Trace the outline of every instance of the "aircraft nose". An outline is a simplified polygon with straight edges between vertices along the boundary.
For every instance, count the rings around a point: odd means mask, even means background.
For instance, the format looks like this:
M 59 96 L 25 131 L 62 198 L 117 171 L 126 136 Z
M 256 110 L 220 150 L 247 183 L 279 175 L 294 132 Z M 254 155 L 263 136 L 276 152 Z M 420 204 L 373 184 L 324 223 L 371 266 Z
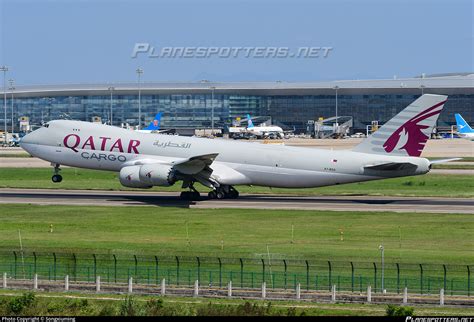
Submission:
M 32 155 L 36 149 L 38 143 L 36 130 L 26 135 L 21 138 L 19 143 L 20 147 Z
M 20 139 L 20 147 L 23 144 L 34 144 L 35 142 L 34 136 L 34 132 L 32 132 L 24 136 Z

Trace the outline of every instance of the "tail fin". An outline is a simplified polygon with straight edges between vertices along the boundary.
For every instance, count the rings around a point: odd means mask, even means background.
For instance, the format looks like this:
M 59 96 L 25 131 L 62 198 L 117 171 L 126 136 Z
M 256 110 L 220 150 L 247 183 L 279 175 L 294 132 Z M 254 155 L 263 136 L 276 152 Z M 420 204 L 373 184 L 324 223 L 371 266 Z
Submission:
M 160 129 L 161 117 L 161 112 L 159 112 L 155 117 L 153 121 L 151 122 L 147 128 L 144 128 L 144 130 L 147 130 L 156 131 Z
M 460 114 L 455 114 L 456 121 L 457 127 L 457 131 L 460 133 L 470 133 L 474 132 L 474 131 L 465 120 L 464 120 Z
M 430 94 L 424 94 L 386 123 L 378 130 L 354 148 L 352 151 L 375 154 L 381 154 L 399 156 L 412 156 L 419 157 L 426 143 L 429 138 L 447 99 L 447 96 Z
M 248 128 L 253 128 L 254 126 L 254 125 L 249 114 L 247 114 Z

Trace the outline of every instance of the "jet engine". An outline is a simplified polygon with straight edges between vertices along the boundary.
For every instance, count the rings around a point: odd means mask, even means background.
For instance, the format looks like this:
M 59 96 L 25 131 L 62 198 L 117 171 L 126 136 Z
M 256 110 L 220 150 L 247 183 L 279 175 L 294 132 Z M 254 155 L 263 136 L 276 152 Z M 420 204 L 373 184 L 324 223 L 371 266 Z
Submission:
M 119 177 L 120 183 L 124 186 L 134 188 L 151 188 L 153 185 L 147 182 L 144 182 L 140 180 L 139 174 L 141 166 L 136 165 L 138 166 L 127 166 L 122 168 L 120 172 Z
M 174 184 L 177 180 L 175 173 L 172 166 L 163 164 L 145 164 L 140 167 L 139 174 L 139 178 L 141 182 L 156 186 L 170 186 Z

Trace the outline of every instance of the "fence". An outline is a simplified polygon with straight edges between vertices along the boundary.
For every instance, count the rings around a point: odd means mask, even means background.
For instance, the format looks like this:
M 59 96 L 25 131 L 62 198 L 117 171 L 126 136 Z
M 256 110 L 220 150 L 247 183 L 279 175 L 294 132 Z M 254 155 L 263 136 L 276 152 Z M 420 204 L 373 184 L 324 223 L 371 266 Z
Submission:
M 0 252 L 0 272 L 4 272 L 14 278 L 32 279 L 36 273 L 40 279 L 59 280 L 68 274 L 72 281 L 94 282 L 97 275 L 106 283 L 118 282 L 126 283 L 131 276 L 136 283 L 158 285 L 164 277 L 170 285 L 192 286 L 197 279 L 201 285 L 225 287 L 230 280 L 235 287 L 248 288 L 259 288 L 263 281 L 272 289 L 295 289 L 299 283 L 302 289 L 311 290 L 331 290 L 332 285 L 336 285 L 339 291 L 363 292 L 370 285 L 374 293 L 386 291 L 399 294 L 406 287 L 416 294 L 436 294 L 441 289 L 445 290 L 446 295 L 464 295 L 471 296 L 471 265 L 388 263 L 366 262 L 324 261 L 313 259 L 287 259 L 266 257 L 258 258 L 235 258 L 172 256 L 152 256 L 117 254 L 52 253 L 10 251 L 12 252 Z

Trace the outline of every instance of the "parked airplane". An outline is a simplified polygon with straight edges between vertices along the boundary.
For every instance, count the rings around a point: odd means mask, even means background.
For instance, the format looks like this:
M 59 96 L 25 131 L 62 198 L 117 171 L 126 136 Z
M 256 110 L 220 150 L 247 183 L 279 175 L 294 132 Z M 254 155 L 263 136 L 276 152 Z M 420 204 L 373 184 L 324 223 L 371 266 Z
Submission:
M 460 137 L 466 139 L 473 141 L 474 141 L 474 131 L 469 125 L 462 117 L 460 114 L 455 114 L 456 121 L 457 125 L 457 132 Z
M 161 119 L 162 113 L 160 112 L 158 113 L 157 113 L 153 121 L 151 122 L 150 122 L 149 126 L 145 128 L 140 130 L 136 130 L 137 132 L 144 133 L 152 133 L 171 134 L 175 132 L 175 130 L 173 129 L 160 130 L 161 124 Z
M 264 137 L 268 135 L 273 133 L 282 138 L 284 133 L 283 129 L 281 127 L 277 126 L 265 126 L 267 125 L 261 126 L 254 126 L 254 125 L 251 118 L 249 114 L 247 114 L 247 119 L 248 123 L 247 127 L 247 131 L 259 137 Z
M 150 133 L 153 131 L 158 131 L 160 130 L 161 120 L 161 112 L 157 113 L 153 121 L 151 122 L 150 122 L 149 126 L 141 130 L 137 130 L 138 132 L 145 133 Z
M 431 161 L 420 156 L 447 98 L 441 95 L 425 94 L 412 103 L 373 134 L 351 150 L 325 150 L 224 140 L 139 133 L 111 126 L 71 120 L 53 120 L 22 138 L 20 146 L 32 155 L 51 162 L 54 167 L 53 182 L 61 182 L 60 165 L 119 172 L 119 180 L 123 186 L 138 188 L 150 188 L 154 186 L 170 186 L 182 180 L 182 187 L 190 189 L 181 193 L 182 199 L 199 198 L 199 194 L 194 187 L 194 183 L 198 182 L 212 189 L 209 193 L 209 198 L 238 198 L 234 185 L 251 185 L 292 188 L 317 187 L 372 180 L 425 174 L 429 172 L 432 164 L 449 161 L 454 159 Z

